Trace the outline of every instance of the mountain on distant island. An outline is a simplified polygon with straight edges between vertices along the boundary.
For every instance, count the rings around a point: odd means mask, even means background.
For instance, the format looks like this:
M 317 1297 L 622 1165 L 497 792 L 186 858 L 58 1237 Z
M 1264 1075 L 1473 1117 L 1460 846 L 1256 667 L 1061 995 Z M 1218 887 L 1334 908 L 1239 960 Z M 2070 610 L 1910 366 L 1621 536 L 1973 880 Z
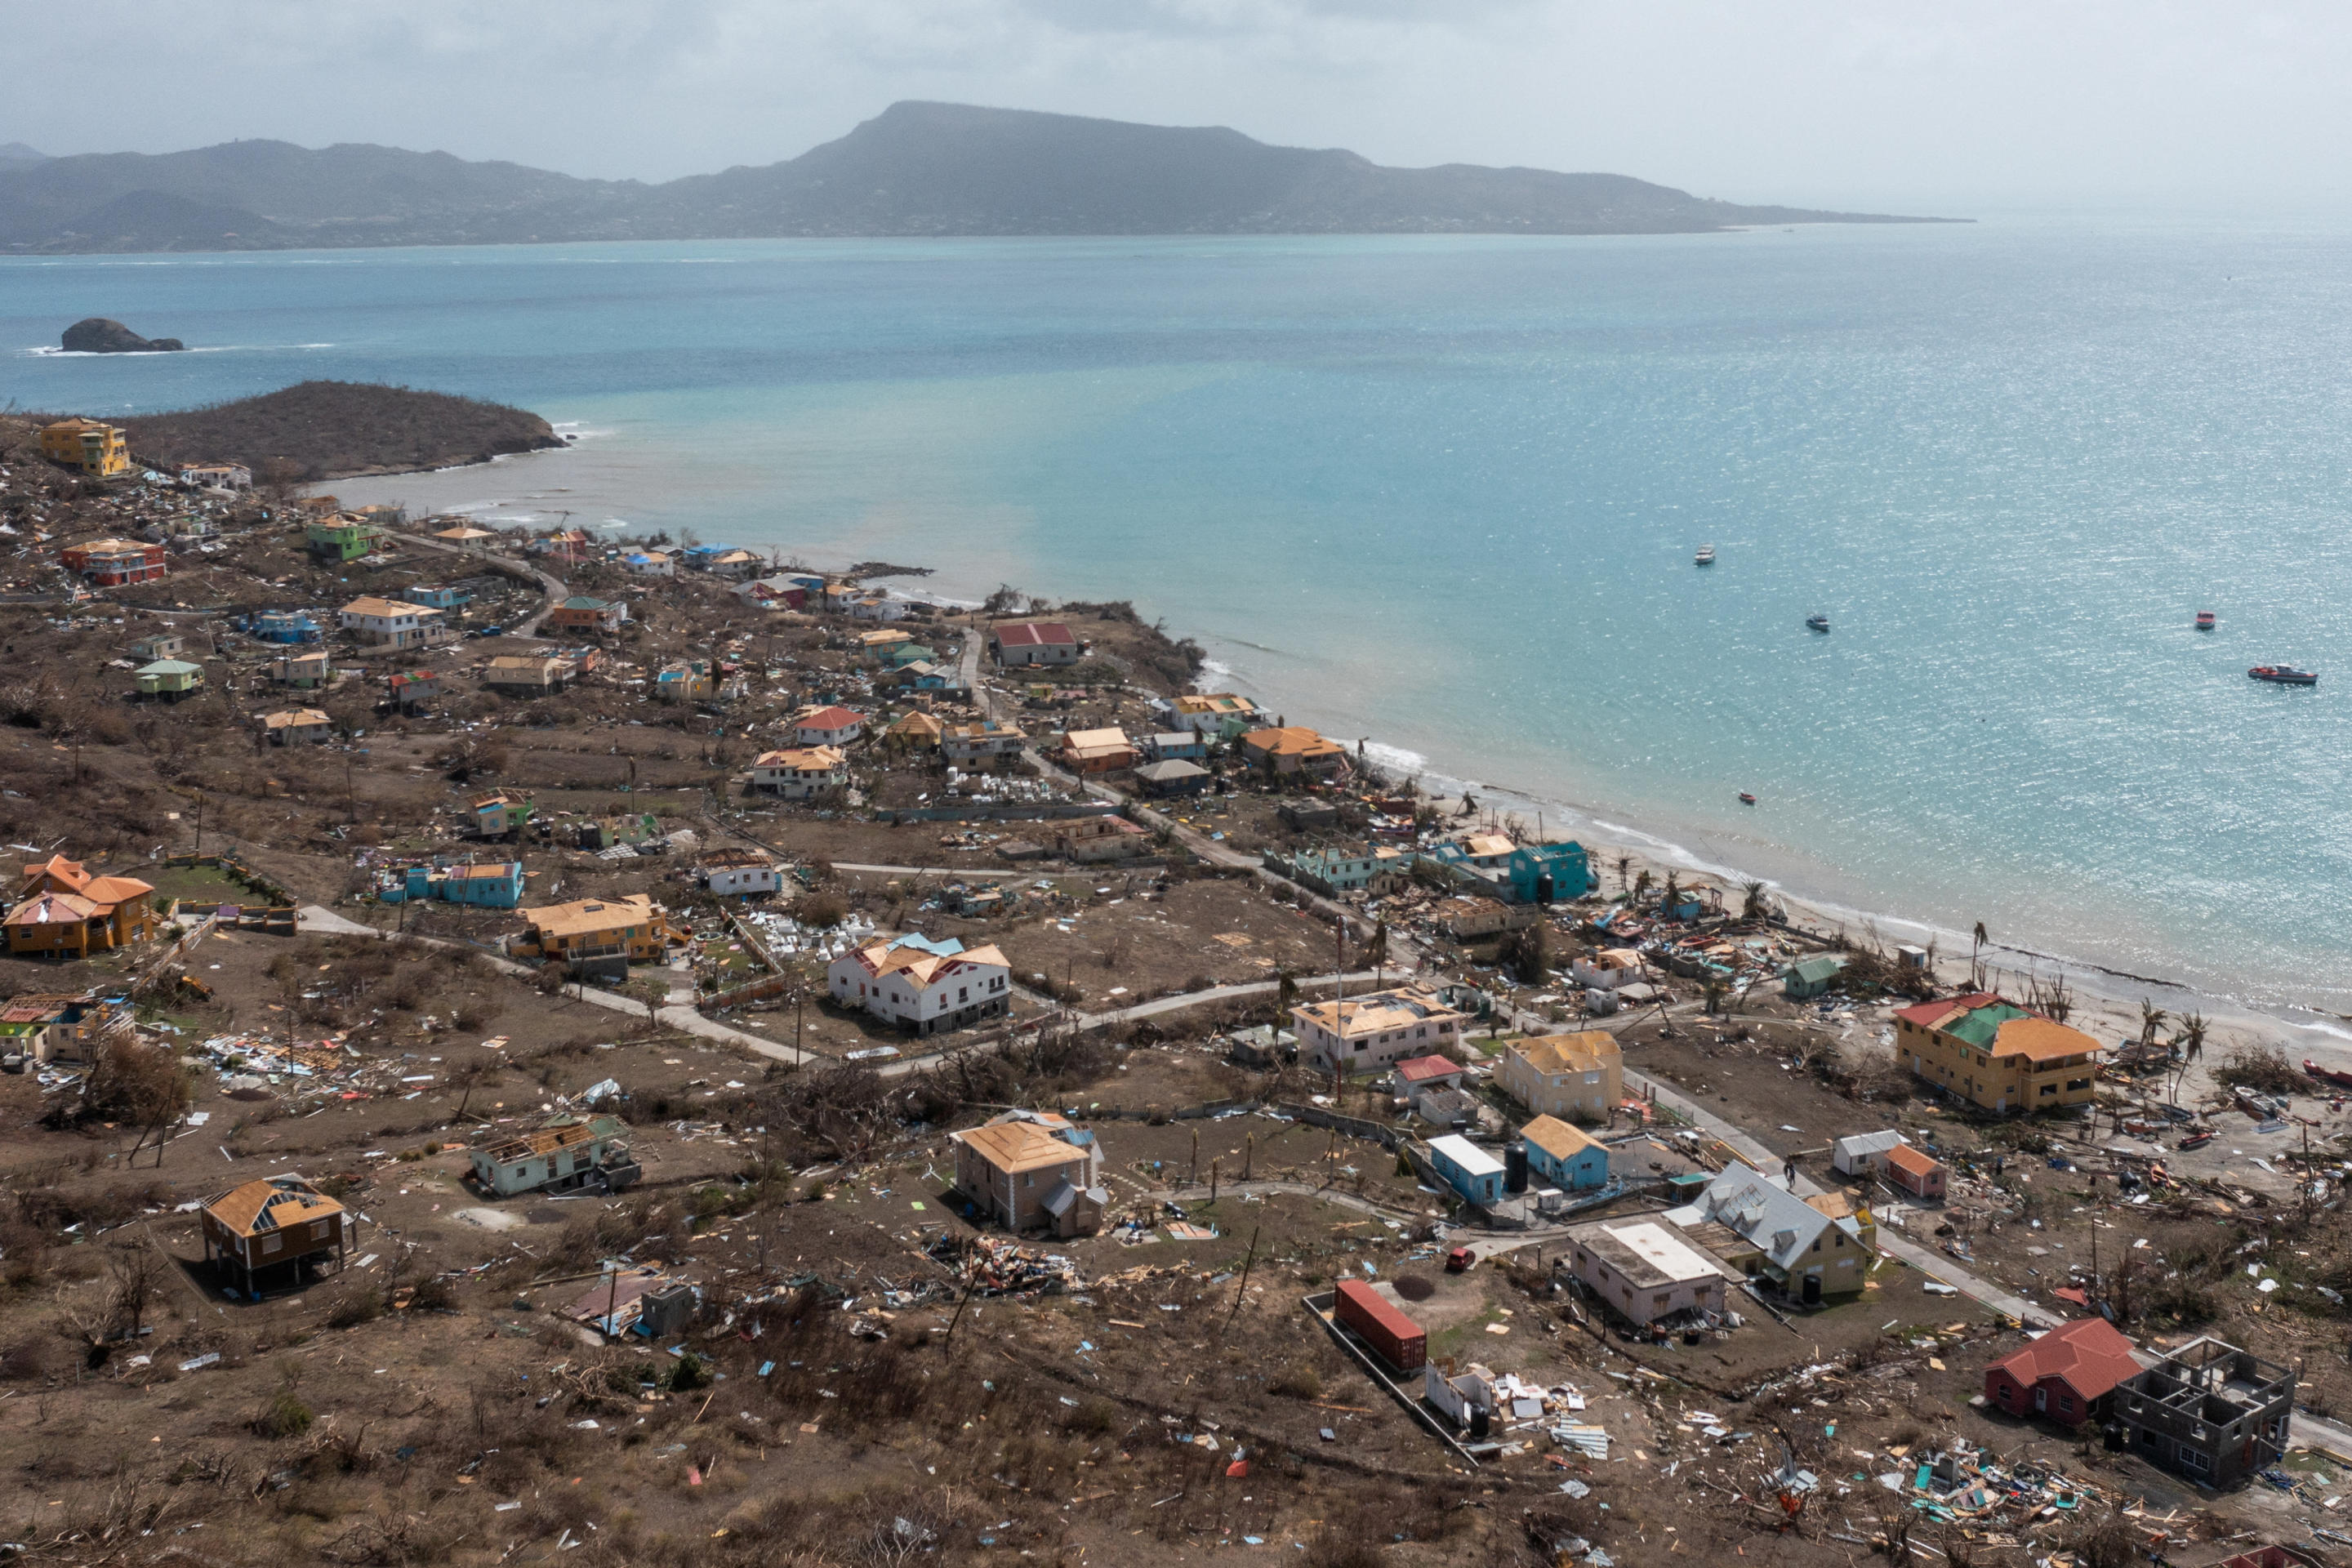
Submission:
M 1274 147 L 1228 129 L 1160 127 L 1047 113 L 908 101 L 791 161 L 655 184 L 582 179 L 514 164 L 353 143 L 315 151 L 277 142 L 239 142 L 166 155 L 114 153 L 0 162 L 0 248 L 18 253 L 226 250 L 399 245 L 795 237 L 1440 233 L 1585 235 L 1707 232 L 1762 224 L 1948 221 L 1727 203 L 1621 175 L 1452 164 L 1423 169 L 1385 168 L 1348 151 Z

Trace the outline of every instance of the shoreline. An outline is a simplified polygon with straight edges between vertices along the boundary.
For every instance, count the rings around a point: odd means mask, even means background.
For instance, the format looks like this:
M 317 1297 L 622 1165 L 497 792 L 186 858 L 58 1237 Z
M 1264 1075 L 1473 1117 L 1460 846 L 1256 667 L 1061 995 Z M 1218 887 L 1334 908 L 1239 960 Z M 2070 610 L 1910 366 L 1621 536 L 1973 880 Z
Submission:
M 1585 843 L 1598 863 L 1613 864 L 1621 856 L 1660 877 L 1669 869 L 1712 879 L 1735 890 L 1743 880 L 1760 880 L 1796 921 L 1855 934 L 1874 930 L 1884 940 L 1934 944 L 1942 965 L 1969 951 L 1970 933 L 1922 917 L 1871 908 L 1806 889 L 1803 876 L 1759 874 L 1685 842 L 1680 836 L 1643 826 L 1641 811 L 1575 802 L 1531 790 L 1484 783 L 1426 752 L 1375 739 L 1367 748 L 1374 762 L 1391 773 L 1419 776 L 1427 790 L 1457 799 L 1466 786 L 1485 808 L 1545 821 Z M 2076 992 L 2079 1010 L 2131 1025 L 2124 1033 L 2137 1035 L 2138 1005 L 2144 997 L 2176 1016 L 2188 1009 L 2204 1014 L 2217 1046 L 2236 1035 L 2325 1053 L 2340 1051 L 2352 1068 L 2352 1017 L 2299 1002 L 2256 1002 L 2196 984 L 2018 942 L 1988 941 L 1985 963 L 2006 973 L 2063 974 Z M 1310 691 L 1286 691 L 1215 657 L 1214 649 L 1231 638 L 1203 636 L 1213 655 L 1195 684 L 1236 689 L 1285 716 L 1312 722 L 1325 707 Z M 493 524 L 529 526 L 541 521 L 566 488 L 526 481 L 508 496 L 476 500 L 448 510 L 489 517 Z M 813 570 L 841 571 L 873 553 L 870 546 L 835 536 L 806 549 L 783 540 L 753 540 L 749 528 L 739 531 L 747 545 L 781 548 Z M 979 601 L 954 590 L 974 586 L 959 581 L 953 563 L 935 565 L 937 585 L 898 591 L 958 614 L 976 612 Z M 651 531 L 669 525 L 651 518 L 586 524 Z M 488 464 L 431 471 L 466 473 L 541 453 L 503 454 Z M 1027 574 L 1040 589 L 1054 588 L 1041 561 Z M 871 546 L 905 551 L 907 544 L 884 539 Z M 585 438 L 548 451 L 577 450 Z M 551 421 L 558 431 L 584 422 Z M 529 515 L 494 516 L 509 507 Z

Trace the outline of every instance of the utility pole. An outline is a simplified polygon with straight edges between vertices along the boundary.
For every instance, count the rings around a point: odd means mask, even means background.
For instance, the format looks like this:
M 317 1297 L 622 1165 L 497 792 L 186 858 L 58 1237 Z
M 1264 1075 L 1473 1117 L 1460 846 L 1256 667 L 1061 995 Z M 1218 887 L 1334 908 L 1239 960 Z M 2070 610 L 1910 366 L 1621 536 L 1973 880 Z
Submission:
M 1234 1307 L 1229 1316 L 1225 1330 L 1229 1332 L 1245 1299 L 1245 1292 L 1258 1239 L 1260 1227 L 1254 1226 L 1251 1241 L 1237 1287 Z

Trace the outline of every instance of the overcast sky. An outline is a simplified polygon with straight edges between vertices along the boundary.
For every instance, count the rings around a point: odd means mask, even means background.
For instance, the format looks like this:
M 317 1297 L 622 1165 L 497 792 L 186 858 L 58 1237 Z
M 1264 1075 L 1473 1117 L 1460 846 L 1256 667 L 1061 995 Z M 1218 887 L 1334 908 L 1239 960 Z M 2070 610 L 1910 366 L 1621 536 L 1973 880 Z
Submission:
M 1731 200 L 1946 211 L 2080 202 L 2335 206 L 2352 188 L 2340 154 L 2352 123 L 2352 6 L 2116 0 L 89 0 L 71 6 L 0 0 L 16 66 L 0 100 L 0 142 L 21 140 L 45 152 L 166 151 L 245 137 L 386 143 L 604 176 L 653 179 L 792 157 L 902 98 L 929 98 L 1181 124 L 1226 124 L 1272 142 L 1352 148 L 1385 163 L 1486 163 L 1626 173 Z

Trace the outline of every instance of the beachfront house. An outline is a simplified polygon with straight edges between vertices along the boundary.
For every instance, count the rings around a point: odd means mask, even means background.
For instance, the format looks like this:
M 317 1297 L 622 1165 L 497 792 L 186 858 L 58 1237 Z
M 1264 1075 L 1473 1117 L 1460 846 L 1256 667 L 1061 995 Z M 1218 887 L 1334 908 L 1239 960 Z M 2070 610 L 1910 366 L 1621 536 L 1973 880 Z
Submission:
M 807 590 L 793 580 L 782 576 L 772 575 L 744 581 L 730 588 L 730 592 L 750 603 L 768 609 L 799 611 L 806 605 Z
M 1496 1072 L 1496 1081 L 1504 1092 L 1536 1114 L 1582 1123 L 1606 1123 L 1622 1098 L 1622 1053 L 1615 1037 L 1604 1031 L 1595 1030 L 1523 1040 L 1507 1045 Z
M 1348 764 L 1345 748 L 1306 726 L 1285 726 L 1247 731 L 1241 738 L 1244 758 L 1253 770 L 1270 776 L 1327 778 L 1343 772 Z
M 1584 898 L 1598 886 L 1584 847 L 1573 840 L 1522 847 L 1504 834 L 1483 834 L 1437 845 L 1423 854 L 1422 862 L 1447 873 L 1459 883 L 1514 905 Z
M 184 465 L 178 469 L 176 478 L 182 485 L 195 489 L 211 489 L 236 491 L 251 489 L 253 482 L 251 471 L 244 465 L 229 463 Z
M 1996 1112 L 2030 1111 L 2091 1103 L 2103 1047 L 2089 1036 L 2011 1003 L 1991 992 L 1908 1005 L 1896 1013 L 1896 1059 L 1917 1078 L 1948 1093 Z
M 1171 727 L 1191 731 L 1210 740 L 1231 741 L 1261 725 L 1261 712 L 1251 700 L 1231 693 L 1196 693 L 1176 697 L 1172 705 Z
M 1824 995 L 1832 988 L 1846 967 L 1847 959 L 1842 954 L 1823 953 L 1811 956 L 1791 964 L 1781 975 L 1783 994 L 1790 999 L 1804 1000 Z
M 668 578 L 676 575 L 676 563 L 667 552 L 656 550 L 632 551 L 622 555 L 619 563 L 624 571 L 633 576 L 643 578 Z
M 861 1009 L 909 1034 L 930 1036 L 1010 1014 L 1009 964 L 996 947 L 988 944 L 967 952 L 958 939 L 929 939 L 918 934 L 875 942 L 835 959 L 828 972 L 828 987 L 837 1004 Z
M 1349 1074 L 1384 1072 L 1404 1058 L 1449 1051 L 1471 1020 L 1444 1002 L 1436 991 L 1423 986 L 1405 985 L 1345 999 L 1298 1005 L 1290 1011 L 1304 1062 L 1319 1072 L 1339 1070 Z

